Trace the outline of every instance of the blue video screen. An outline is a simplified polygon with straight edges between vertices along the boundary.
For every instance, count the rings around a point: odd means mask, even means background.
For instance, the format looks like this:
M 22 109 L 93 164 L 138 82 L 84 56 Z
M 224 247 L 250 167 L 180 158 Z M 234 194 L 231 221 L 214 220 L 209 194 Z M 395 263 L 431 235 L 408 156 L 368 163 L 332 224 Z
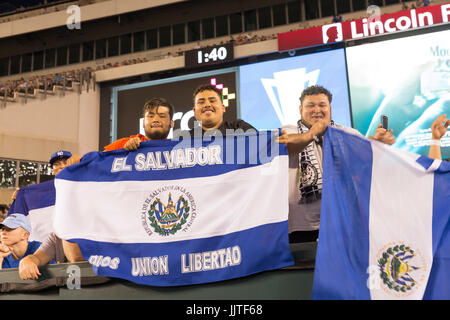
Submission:
M 287 124 L 295 125 L 300 118 L 299 105 L 301 92 L 308 86 L 318 84 L 328 89 L 333 95 L 331 104 L 332 108 L 332 120 L 341 125 L 351 127 L 351 121 L 344 49 L 336 49 L 334 50 L 326 51 L 281 59 L 241 66 L 239 72 L 240 117 L 259 130 L 270 129 L 276 129 Z

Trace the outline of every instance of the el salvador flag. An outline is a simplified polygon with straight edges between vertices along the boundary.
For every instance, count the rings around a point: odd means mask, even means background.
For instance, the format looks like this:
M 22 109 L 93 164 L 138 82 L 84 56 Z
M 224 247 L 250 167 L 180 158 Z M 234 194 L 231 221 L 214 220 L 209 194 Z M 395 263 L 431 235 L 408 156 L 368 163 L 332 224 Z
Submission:
M 48 235 L 53 231 L 53 225 L 52 221 L 54 212 L 55 198 L 55 192 L 54 179 L 37 184 L 24 187 L 22 187 L 18 192 L 15 199 L 8 212 L 8 215 L 17 213 L 27 215 L 32 227 L 32 232 L 31 230 L 29 241 L 36 241 L 43 242 Z
M 85 155 L 80 163 L 66 168 L 55 178 L 56 198 L 54 225 L 55 233 L 61 238 L 79 244 L 83 257 L 93 265 L 94 272 L 101 276 L 122 278 L 141 284 L 159 286 L 175 286 L 220 281 L 292 265 L 293 260 L 288 241 L 288 159 L 286 147 L 277 143 L 271 133 L 260 133 L 178 141 L 164 140 L 143 142 L 135 152 L 129 152 L 122 149 L 108 152 L 93 152 Z
M 356 136 L 330 126 L 326 131 L 324 143 L 324 175 L 319 240 L 316 261 L 312 299 L 450 299 L 450 167 L 450 163 L 409 153 L 381 143 Z

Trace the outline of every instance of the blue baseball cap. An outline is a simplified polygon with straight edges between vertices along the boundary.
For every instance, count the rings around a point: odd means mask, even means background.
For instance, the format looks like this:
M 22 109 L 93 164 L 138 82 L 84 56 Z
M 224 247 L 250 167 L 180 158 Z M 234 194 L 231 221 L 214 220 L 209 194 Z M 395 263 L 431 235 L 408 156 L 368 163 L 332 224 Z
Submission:
M 60 150 L 56 152 L 52 154 L 52 155 L 49 162 L 51 166 L 54 162 L 59 159 L 67 159 L 71 157 L 73 157 L 72 156 L 71 152 L 63 150 Z
M 0 222 L 0 227 L 6 226 L 7 227 L 11 229 L 15 229 L 19 227 L 21 227 L 30 233 L 31 233 L 31 224 L 28 218 L 23 214 L 12 214 L 8 216 L 7 216 L 1 224 Z

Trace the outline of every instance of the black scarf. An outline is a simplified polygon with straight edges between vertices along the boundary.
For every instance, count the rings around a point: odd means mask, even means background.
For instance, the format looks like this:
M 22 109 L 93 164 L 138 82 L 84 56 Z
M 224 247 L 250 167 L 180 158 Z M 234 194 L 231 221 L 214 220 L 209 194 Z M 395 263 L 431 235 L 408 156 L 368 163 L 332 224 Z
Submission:
M 317 154 L 322 152 L 320 151 L 323 137 L 320 137 L 319 143 L 315 141 L 311 142 L 303 151 L 299 153 L 299 163 L 298 186 L 301 194 L 299 203 L 310 203 L 321 199 L 322 187 L 322 168 L 317 158 Z M 298 128 L 300 133 L 304 133 L 309 131 L 309 129 L 300 119 L 298 122 Z M 330 125 L 334 125 L 333 120 Z

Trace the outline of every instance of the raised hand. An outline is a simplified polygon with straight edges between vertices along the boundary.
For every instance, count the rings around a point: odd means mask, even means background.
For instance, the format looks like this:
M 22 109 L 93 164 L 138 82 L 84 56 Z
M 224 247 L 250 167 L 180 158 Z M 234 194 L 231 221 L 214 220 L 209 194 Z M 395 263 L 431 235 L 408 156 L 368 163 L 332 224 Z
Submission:
M 445 134 L 448 128 L 450 123 L 450 119 L 447 119 L 445 114 L 438 116 L 432 124 L 431 126 L 432 138 L 434 140 L 440 140 Z
M 395 138 L 392 134 L 393 130 L 392 129 L 388 130 L 384 129 L 381 124 L 379 124 L 375 131 L 375 134 L 372 136 L 370 136 L 371 139 L 379 141 L 386 144 L 391 145 L 395 143 Z
M 140 141 L 139 137 L 133 137 L 135 138 L 131 138 L 129 141 L 128 140 L 124 146 L 124 149 L 128 151 L 134 151 L 138 149 L 140 145 Z

